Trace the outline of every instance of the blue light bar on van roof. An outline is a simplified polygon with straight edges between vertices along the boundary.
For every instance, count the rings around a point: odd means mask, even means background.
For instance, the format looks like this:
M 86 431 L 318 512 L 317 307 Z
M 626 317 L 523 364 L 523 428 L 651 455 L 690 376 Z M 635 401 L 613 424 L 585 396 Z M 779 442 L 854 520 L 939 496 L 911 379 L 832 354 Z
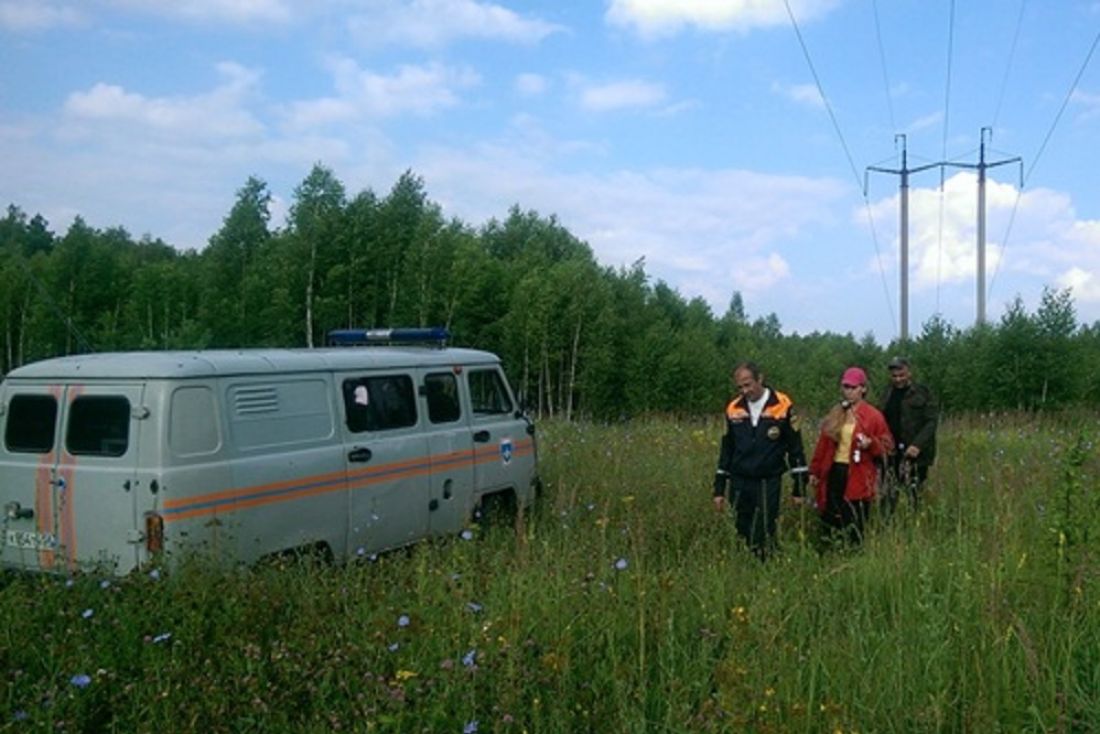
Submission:
M 362 329 L 344 329 L 329 331 L 327 343 L 332 346 L 353 346 L 407 344 L 418 344 L 425 345 L 434 344 L 443 346 L 450 337 L 449 331 L 443 327 L 426 327 L 422 328 Z

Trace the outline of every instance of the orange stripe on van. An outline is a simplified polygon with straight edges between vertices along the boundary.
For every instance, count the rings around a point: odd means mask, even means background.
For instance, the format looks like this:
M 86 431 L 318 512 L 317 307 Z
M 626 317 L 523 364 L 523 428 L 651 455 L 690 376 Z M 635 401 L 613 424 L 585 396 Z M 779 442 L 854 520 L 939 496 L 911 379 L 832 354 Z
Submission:
M 35 515 L 37 531 L 42 534 L 53 534 L 52 472 L 56 457 L 56 452 L 52 450 L 40 458 L 35 473 Z M 39 565 L 43 568 L 49 568 L 53 566 L 55 557 L 53 550 L 41 550 L 38 555 Z
M 64 483 L 64 489 L 59 492 L 59 503 L 60 545 L 64 550 L 69 571 L 74 569 L 77 555 L 77 544 L 76 527 L 74 514 L 75 502 L 75 473 L 77 457 L 68 454 L 62 447 L 68 466 L 60 471 L 60 478 Z M 83 385 L 70 387 L 68 395 L 69 408 L 84 391 Z M 66 409 L 66 416 L 70 414 L 72 410 Z
M 467 462 L 477 464 L 500 459 L 499 449 L 482 452 L 470 449 L 408 459 L 373 467 L 366 467 L 349 472 L 340 471 L 285 480 L 278 482 L 231 489 L 165 501 L 163 515 L 165 523 L 251 508 L 323 495 L 334 491 L 357 490 L 386 482 L 431 474 L 433 466 L 445 464 L 461 465 Z M 533 441 L 528 439 L 517 441 L 513 449 L 513 456 L 530 454 L 533 450 Z
M 166 499 L 163 507 L 168 511 L 182 509 L 192 505 L 229 500 L 258 492 L 292 488 L 305 482 L 314 483 L 344 479 L 345 471 L 341 471 L 306 477 L 300 477 L 273 483 L 223 490 L 216 492 L 175 499 Z
M 39 533 L 53 535 L 55 531 L 54 521 L 53 494 L 53 470 L 56 464 L 58 455 L 56 447 L 39 459 L 35 474 L 35 508 L 36 528 Z M 41 550 L 38 555 L 40 568 L 52 568 L 55 562 L 55 552 L 51 550 Z M 51 385 L 46 389 L 58 404 L 58 416 L 60 416 L 60 399 L 63 389 L 61 385 Z M 57 432 L 57 426 L 55 422 L 55 437 Z

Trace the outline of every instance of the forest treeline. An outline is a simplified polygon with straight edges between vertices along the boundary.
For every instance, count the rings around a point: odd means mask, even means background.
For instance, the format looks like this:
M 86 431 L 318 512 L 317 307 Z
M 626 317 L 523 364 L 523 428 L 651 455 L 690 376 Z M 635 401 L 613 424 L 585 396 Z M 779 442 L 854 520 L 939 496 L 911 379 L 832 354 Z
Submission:
M 0 221 L 0 374 L 40 358 L 86 351 L 256 347 L 315 347 L 333 328 L 444 325 L 458 344 L 496 351 L 529 409 L 545 417 L 615 419 L 650 413 L 706 414 L 721 411 L 730 393 L 730 366 L 748 358 L 763 364 L 771 382 L 814 411 L 835 400 L 837 375 L 848 364 L 864 365 L 881 388 L 889 355 L 902 352 L 912 358 L 917 378 L 933 386 L 948 411 L 1039 409 L 1100 405 L 1100 324 L 1079 325 L 1070 291 L 1046 290 L 1033 313 L 1017 298 L 995 324 L 962 329 L 934 316 L 909 345 L 878 345 L 872 336 L 828 333 L 784 334 L 775 314 L 751 318 L 736 291 L 725 313 L 716 315 L 702 298 L 686 299 L 663 281 L 652 282 L 642 261 L 620 268 L 600 266 L 588 245 L 551 217 L 513 207 L 504 218 L 476 227 L 444 215 L 415 174 L 406 171 L 384 197 L 367 190 L 351 196 L 330 169 L 318 163 L 295 189 L 285 227 L 271 225 L 271 193 L 263 180 L 249 177 L 204 250 L 183 252 L 148 234 L 136 241 L 124 228 L 95 229 L 78 216 L 63 235 L 54 234 L 43 216 L 29 216 L 13 203 Z

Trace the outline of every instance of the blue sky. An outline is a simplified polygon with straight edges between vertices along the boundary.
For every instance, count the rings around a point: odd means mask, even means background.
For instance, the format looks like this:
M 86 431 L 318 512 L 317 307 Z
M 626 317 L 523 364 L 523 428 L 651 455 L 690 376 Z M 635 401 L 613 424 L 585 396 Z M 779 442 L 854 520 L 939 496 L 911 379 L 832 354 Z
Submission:
M 525 0 L 0 0 L 0 201 L 46 217 L 60 235 L 78 214 L 94 227 L 122 226 L 136 237 L 148 233 L 181 248 L 201 249 L 219 227 L 248 175 L 261 177 L 275 194 L 274 225 L 281 227 L 295 187 L 317 161 L 331 168 L 352 194 L 369 187 L 382 196 L 407 168 L 419 175 L 444 212 L 477 227 L 515 205 L 557 218 L 592 247 L 602 265 L 628 265 L 644 255 L 648 273 L 723 313 L 734 290 L 742 293 L 750 317 L 776 312 L 786 331 L 872 332 L 882 342 L 899 335 L 898 178 L 872 174 L 866 200 L 862 190 L 866 166 L 899 167 L 898 133 L 906 136 L 910 167 L 946 159 L 975 164 L 981 128 L 988 127 L 987 160 L 1023 157 L 1024 187 L 1016 164 L 991 169 L 987 193 L 988 315 L 997 320 L 1017 293 L 1034 310 L 1043 287 L 1072 287 L 1082 322 L 1100 320 L 1100 55 L 1090 56 L 1100 35 L 1100 0 L 793 0 L 772 0 L 608 0 L 571 3 Z M 911 177 L 910 332 L 937 312 L 960 327 L 975 320 L 977 177 L 972 170 L 950 169 L 942 190 L 936 169 Z

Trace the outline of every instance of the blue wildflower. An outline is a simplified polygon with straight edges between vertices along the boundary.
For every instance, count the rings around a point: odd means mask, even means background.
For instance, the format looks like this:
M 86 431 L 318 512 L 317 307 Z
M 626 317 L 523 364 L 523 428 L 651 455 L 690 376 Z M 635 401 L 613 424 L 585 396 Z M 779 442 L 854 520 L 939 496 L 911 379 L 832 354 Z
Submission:
M 78 688 L 86 688 L 91 682 L 91 678 L 88 674 L 80 673 L 79 674 L 73 675 L 70 680 L 70 684 Z
M 620 558 L 615 561 L 614 567 L 619 571 L 623 571 L 627 569 L 629 564 L 626 558 Z
M 94 610 L 91 608 L 87 608 L 81 613 L 82 619 L 90 619 L 94 614 Z
M 29 714 L 24 710 L 20 709 L 21 710 L 16 710 L 13 714 L 13 720 L 17 722 L 24 721 L 29 718 Z
M 101 581 L 99 585 L 101 589 L 106 589 L 110 587 L 112 583 L 108 580 L 105 579 Z
M 403 628 L 409 626 L 410 622 L 408 615 L 403 614 L 398 617 L 397 623 L 398 627 Z
M 388 651 L 392 653 L 397 651 L 399 648 L 399 643 L 395 642 L 388 646 Z
M 477 654 L 476 649 L 472 649 L 462 656 L 462 663 L 464 667 L 471 668 L 476 666 L 476 660 Z
M 474 719 L 466 722 L 463 728 L 463 734 L 476 734 L 478 731 L 479 724 L 478 720 Z
M 467 607 L 470 612 L 477 614 L 483 611 L 483 606 L 479 603 L 471 601 L 467 603 Z
M 152 640 L 153 644 L 157 644 L 171 640 L 172 634 L 167 632 L 154 636 Z
M 470 529 L 466 529 L 461 532 L 460 537 L 464 540 L 468 541 L 473 539 L 473 533 Z
M 149 578 L 155 581 L 160 579 L 160 573 L 159 569 L 154 568 L 148 573 Z

